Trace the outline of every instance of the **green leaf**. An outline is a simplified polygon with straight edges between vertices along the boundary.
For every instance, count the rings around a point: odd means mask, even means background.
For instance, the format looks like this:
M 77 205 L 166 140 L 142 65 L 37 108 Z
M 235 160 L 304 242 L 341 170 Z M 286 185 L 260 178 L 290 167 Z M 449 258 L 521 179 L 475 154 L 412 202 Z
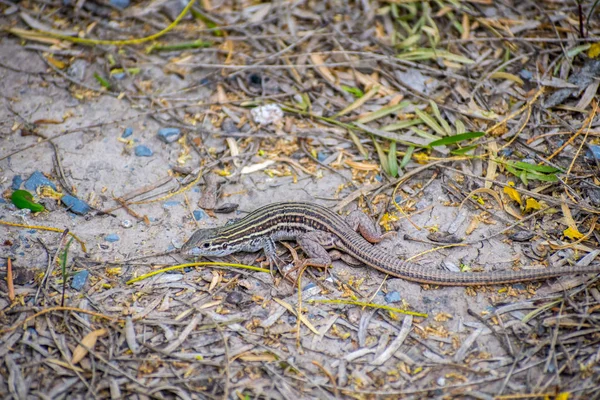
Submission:
M 443 50 L 438 49 L 426 48 L 418 48 L 418 49 L 400 54 L 396 56 L 397 58 L 409 61 L 414 61 L 429 60 L 438 58 L 442 58 L 447 60 L 456 62 L 464 64 L 473 64 L 474 61 L 466 57 Z
M 372 136 L 373 143 L 376 149 L 382 169 L 388 174 L 390 174 L 389 167 L 388 159 L 383 149 L 376 139 Z
M 392 124 L 379 128 L 383 131 L 389 132 L 399 130 L 423 123 L 422 119 L 413 119 L 411 120 L 407 120 Z
M 40 204 L 34 203 L 32 194 L 27 191 L 23 190 L 18 190 L 13 192 L 11 196 L 11 201 L 17 208 L 22 209 L 28 209 L 34 212 L 40 212 L 45 210 L 44 206 Z
M 410 162 L 412 155 L 415 149 L 415 147 L 413 146 L 409 146 L 407 149 L 405 154 L 401 162 L 399 167 L 402 169 Z
M 469 132 L 460 134 L 443 138 L 429 143 L 429 147 L 434 147 L 439 146 L 453 144 L 463 141 L 483 136 L 486 134 L 483 132 Z
M 351 94 L 355 97 L 358 98 L 362 98 L 360 97 L 364 96 L 364 92 L 360 89 L 355 87 L 345 86 L 347 85 L 341 85 L 341 88 L 345 91 Z
M 415 113 L 419 118 L 423 120 L 424 123 L 437 133 L 442 136 L 447 136 L 447 134 L 445 130 L 435 121 L 435 119 L 428 114 L 418 109 L 415 109 Z
M 476 148 L 479 145 L 471 145 L 473 146 L 468 146 L 450 151 L 451 154 L 456 155 L 463 155 Z
M 391 141 L 390 144 L 388 156 L 388 163 L 390 175 L 394 178 L 398 176 L 398 163 L 396 151 L 397 149 L 397 145 L 395 141 Z
M 408 101 L 403 101 L 398 104 L 391 106 L 383 107 L 364 116 L 357 121 L 361 123 L 366 123 L 383 117 L 396 112 L 404 108 L 410 104 Z
M 109 89 L 111 88 L 111 84 L 105 78 L 101 77 L 98 73 L 94 73 L 93 75 L 95 79 L 99 82 L 101 86 L 106 87 L 104 88 Z
M 512 166 L 512 167 L 530 172 L 553 173 L 561 171 L 560 169 L 551 166 L 541 165 L 536 165 L 518 161 L 514 162 L 509 161 L 506 163 Z
M 442 117 L 438 107 L 436 103 L 434 101 L 430 100 L 430 104 L 433 113 L 442 127 L 446 133 L 446 135 L 451 135 L 452 131 L 449 125 L 446 120 Z

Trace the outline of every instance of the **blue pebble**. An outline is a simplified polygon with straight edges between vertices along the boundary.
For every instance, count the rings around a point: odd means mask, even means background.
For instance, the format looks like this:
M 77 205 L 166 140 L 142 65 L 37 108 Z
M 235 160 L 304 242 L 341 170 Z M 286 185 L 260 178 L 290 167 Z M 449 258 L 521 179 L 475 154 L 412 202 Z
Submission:
M 500 150 L 500 152 L 499 152 L 501 156 L 507 157 L 513 154 L 513 150 L 509 148 L 505 148 L 505 149 Z
M 120 72 L 112 74 L 112 78 L 114 78 L 116 80 L 121 80 L 125 78 L 126 76 L 125 72 Z
M 529 71 L 525 69 L 522 69 L 519 74 L 522 79 L 526 80 L 530 80 L 533 78 L 533 74 Z
M 394 291 L 386 294 L 384 298 L 387 303 L 392 303 L 399 302 L 401 299 L 400 294 L 398 291 Z
M 133 129 L 129 127 L 125 129 L 121 137 L 124 138 L 130 137 L 133 133 Z
M 8 202 L 7 201 L 1 198 L 0 199 L 0 204 L 4 204 Z
M 403 200 L 403 199 L 401 195 L 397 195 L 395 198 L 395 202 L 397 203 L 401 203 Z
M 519 290 L 525 290 L 526 288 L 524 284 L 520 283 L 517 283 L 513 285 L 513 288 Z
M 193 192 L 197 193 L 200 192 L 200 188 L 196 187 L 194 187 L 193 190 Z
M 375 176 L 375 178 L 378 182 L 382 182 L 383 181 L 383 177 L 382 176 L 378 174 L 378 175 Z
M 308 283 L 302 290 L 305 291 L 310 289 L 316 286 L 313 282 Z
M 23 181 L 22 177 L 19 175 L 15 175 L 12 180 L 11 190 L 19 190 L 21 185 Z
M 591 157 L 588 158 L 593 158 L 597 160 L 600 160 L 600 145 L 589 145 L 589 153 Z
M 180 202 L 178 201 L 168 201 L 163 204 L 163 208 L 166 208 L 178 206 L 180 205 Z
M 204 79 L 201 79 L 199 83 L 204 86 L 210 84 L 211 81 L 207 78 L 202 78 Z
M 110 0 L 110 3 L 111 5 L 120 9 L 124 9 L 128 7 L 130 4 L 130 0 Z
M 141 157 L 150 157 L 153 155 L 153 151 L 146 146 L 142 145 L 137 145 L 139 146 L 136 146 L 134 151 L 136 156 Z
M 91 211 L 91 207 L 81 200 L 73 196 L 69 195 L 64 195 L 61 200 L 64 205 L 68 207 L 68 211 L 72 212 L 79 215 L 84 215 Z
M 327 154 L 322 152 L 318 152 L 317 155 L 317 159 L 322 162 L 326 160 L 328 156 Z
M 104 240 L 108 242 L 116 242 L 120 240 L 120 239 L 119 235 L 112 233 L 113 234 L 109 234 L 104 237 Z
M 88 279 L 89 275 L 89 271 L 85 270 L 82 270 L 75 274 L 72 281 L 71 286 L 74 289 L 80 291 L 86 283 Z
M 39 171 L 35 171 L 27 180 L 24 184 L 25 189 L 29 190 L 31 192 L 35 193 L 37 188 L 41 186 L 50 186 L 54 191 L 58 190 L 54 183 L 47 178 Z
M 171 143 L 177 141 L 181 136 L 181 130 L 178 128 L 162 128 L 158 130 L 158 135 L 159 139 L 165 143 Z
M 193 215 L 195 220 L 198 221 L 203 219 L 207 217 L 207 215 L 202 209 L 198 209 L 198 210 L 193 211 Z

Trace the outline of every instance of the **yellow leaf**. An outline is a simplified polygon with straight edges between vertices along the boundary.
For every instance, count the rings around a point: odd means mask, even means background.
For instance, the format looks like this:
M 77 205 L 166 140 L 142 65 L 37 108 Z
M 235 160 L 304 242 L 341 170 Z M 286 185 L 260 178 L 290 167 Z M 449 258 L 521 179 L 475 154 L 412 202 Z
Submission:
M 579 239 L 583 237 L 584 235 L 580 233 L 576 227 L 570 227 L 563 231 L 563 235 L 571 239 Z
M 514 190 L 514 183 L 510 182 L 509 181 L 509 186 L 504 187 L 503 192 L 509 196 L 512 200 L 518 202 L 521 206 L 522 204 L 522 200 L 519 193 L 515 188 Z
M 92 349 L 95 345 L 98 338 L 108 333 L 106 329 L 99 329 L 89 333 L 81 340 L 81 344 L 77 346 L 73 352 L 72 361 L 71 359 L 72 364 L 76 364 L 80 362 L 87 354 L 89 350 L 87 349 Z
M 532 198 L 528 198 L 526 201 L 525 210 L 527 212 L 534 210 L 540 210 L 542 207 L 542 205 L 536 200 Z
M 588 56 L 591 58 L 597 58 L 600 54 L 600 43 L 593 43 L 588 50 Z M 558 395 L 557 398 L 558 400 Z
M 567 400 L 569 399 L 570 393 L 568 392 L 561 392 L 555 396 L 555 400 Z M 599 42 L 598 44 L 600 44 Z
M 55 58 L 51 56 L 47 57 L 47 59 L 48 62 L 53 65 L 57 68 L 62 70 L 63 69 L 66 67 L 66 63 Z

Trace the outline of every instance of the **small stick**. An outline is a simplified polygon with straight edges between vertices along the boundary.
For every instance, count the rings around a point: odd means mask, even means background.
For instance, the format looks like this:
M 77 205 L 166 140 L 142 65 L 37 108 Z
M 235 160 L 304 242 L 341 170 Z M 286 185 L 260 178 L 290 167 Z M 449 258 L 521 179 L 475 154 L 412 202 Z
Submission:
M 13 302 L 15 299 L 14 285 L 13 278 L 12 265 L 12 261 L 10 257 L 7 260 L 7 274 L 6 278 L 8 289 L 8 296 L 10 301 Z

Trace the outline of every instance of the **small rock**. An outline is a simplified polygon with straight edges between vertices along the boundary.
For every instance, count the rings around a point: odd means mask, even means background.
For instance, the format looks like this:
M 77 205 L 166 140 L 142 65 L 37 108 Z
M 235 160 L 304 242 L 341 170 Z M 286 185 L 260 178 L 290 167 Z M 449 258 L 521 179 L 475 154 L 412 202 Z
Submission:
M 168 201 L 163 204 L 163 208 L 167 208 L 179 206 L 181 202 L 172 200 L 173 201 Z
M 198 210 L 193 211 L 193 215 L 195 220 L 198 221 L 203 219 L 207 217 L 208 216 L 202 209 L 198 209 Z
M 517 290 L 525 290 L 526 288 L 524 284 L 520 283 L 515 283 L 517 284 L 512 285 L 513 288 Z
M 67 74 L 73 78 L 77 80 L 81 81 L 83 80 L 85 76 L 85 72 L 88 64 L 85 60 L 81 59 L 77 59 L 71 64 L 67 70 Z
M 120 225 L 124 228 L 131 228 L 133 225 L 132 221 L 128 219 L 122 220 Z
M 158 136 L 160 140 L 167 144 L 177 141 L 181 136 L 181 130 L 178 128 L 162 128 L 158 130 Z
M 80 215 L 84 215 L 91 211 L 91 207 L 81 200 L 73 196 L 69 195 L 66 195 L 61 198 L 62 203 L 67 206 L 68 210 L 76 214 Z
M 23 181 L 22 177 L 19 175 L 15 175 L 12 180 L 11 190 L 19 190 L 21 185 Z
M 235 203 L 226 203 L 216 207 L 213 211 L 216 213 L 230 213 L 236 211 L 239 206 L 239 204 Z
M 31 192 L 35 193 L 37 188 L 41 186 L 49 186 L 56 191 L 57 189 L 56 185 L 47 178 L 39 171 L 35 171 L 27 180 L 24 184 L 25 189 L 29 190 Z
M 267 125 L 272 124 L 279 121 L 283 118 L 284 114 L 281 108 L 276 104 L 269 104 L 257 107 L 251 110 L 251 114 L 254 121 L 259 124 L 263 125 Z
M 80 291 L 86 283 L 88 279 L 89 275 L 89 271 L 85 270 L 82 270 L 75 274 L 72 281 L 71 286 L 74 289 Z
M 386 294 L 384 298 L 387 303 L 395 303 L 400 301 L 401 299 L 400 294 L 398 291 L 394 291 Z
M 327 159 L 328 155 L 326 153 L 322 152 L 318 152 L 317 155 L 317 159 L 321 162 L 325 161 Z
M 150 157 L 153 155 L 153 151 L 146 146 L 144 145 L 139 145 L 135 147 L 134 151 L 136 156 L 141 157 Z
M 313 282 L 309 282 L 307 285 L 306 284 L 302 290 L 303 291 L 309 290 L 310 289 L 316 286 Z
M 112 233 L 114 234 L 109 234 L 106 236 L 105 236 L 104 240 L 108 242 L 116 242 L 120 240 L 120 239 L 119 235 Z
M 519 74 L 522 79 L 526 80 L 530 80 L 533 78 L 533 74 L 529 71 L 525 69 L 522 69 Z
M 133 133 L 133 129 L 129 127 L 125 129 L 121 137 L 124 138 L 130 137 Z
M 226 119 L 225 119 L 221 125 L 221 130 L 226 133 L 235 133 L 239 132 L 239 131 L 235 123 L 232 119 L 228 118 Z
M 589 157 L 587 158 L 593 159 L 597 161 L 600 161 L 600 145 L 588 145 L 589 149 L 586 155 Z
M 514 241 L 521 242 L 526 242 L 532 239 L 535 235 L 533 232 L 529 231 L 519 231 L 512 234 L 508 235 L 508 238 Z
M 124 9 L 127 8 L 130 4 L 130 0 L 110 0 L 110 4 L 115 7 L 120 9 Z
M 240 292 L 236 291 L 235 291 L 228 293 L 225 300 L 227 303 L 234 304 L 238 304 L 243 300 L 243 296 Z

